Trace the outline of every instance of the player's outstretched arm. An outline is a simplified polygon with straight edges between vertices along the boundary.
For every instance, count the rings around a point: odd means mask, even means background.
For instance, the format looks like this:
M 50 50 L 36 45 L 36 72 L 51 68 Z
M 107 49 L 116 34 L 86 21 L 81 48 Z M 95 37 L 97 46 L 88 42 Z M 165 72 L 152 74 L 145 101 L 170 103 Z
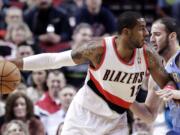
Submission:
M 38 70 L 55 69 L 60 68 L 66 66 L 72 66 L 83 63 L 88 62 L 94 66 L 96 66 L 97 63 L 103 51 L 102 45 L 101 43 L 101 39 L 96 40 L 90 41 L 82 45 L 80 45 L 80 47 L 74 50 L 71 50 L 59 53 L 44 53 L 27 57 L 19 60 L 17 60 L 11 61 L 15 64 L 16 64 L 19 69 L 24 70 Z

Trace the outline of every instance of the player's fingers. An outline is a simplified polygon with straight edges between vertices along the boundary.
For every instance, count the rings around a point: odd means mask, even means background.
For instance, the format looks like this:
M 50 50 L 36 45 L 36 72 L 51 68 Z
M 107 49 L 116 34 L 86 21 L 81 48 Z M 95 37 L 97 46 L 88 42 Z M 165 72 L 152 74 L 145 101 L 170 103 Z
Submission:
M 165 93 L 161 91 L 159 91 L 154 92 L 158 95 L 163 95 Z
M 164 102 L 166 102 L 170 101 L 173 97 L 173 95 L 169 95 L 171 96 L 167 96 L 162 98 Z
M 174 95 L 171 94 L 173 93 L 165 93 L 161 95 L 160 94 L 160 98 L 163 98 L 161 99 L 166 98 L 167 98 Z
M 157 91 L 156 94 L 159 95 L 164 95 L 170 93 L 170 91 L 160 90 L 161 91 Z

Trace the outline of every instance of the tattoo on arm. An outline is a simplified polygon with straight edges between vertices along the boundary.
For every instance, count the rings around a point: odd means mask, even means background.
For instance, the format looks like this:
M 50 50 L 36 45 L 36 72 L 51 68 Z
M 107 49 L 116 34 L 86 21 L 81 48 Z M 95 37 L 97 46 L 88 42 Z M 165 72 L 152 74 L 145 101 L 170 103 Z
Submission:
M 155 52 L 155 51 L 151 49 L 148 49 L 147 48 L 146 53 L 148 60 L 148 67 L 151 74 L 153 78 L 159 86 L 160 87 L 162 88 L 170 79 L 169 75 L 166 71 L 163 64 L 163 58 L 156 53 L 158 52 Z
M 97 64 L 100 64 L 102 59 L 102 55 L 101 54 L 97 54 L 96 57 Z
M 87 62 L 91 62 L 89 63 L 92 64 L 94 66 L 95 66 L 100 63 L 102 57 L 103 49 L 102 44 L 102 40 L 100 39 L 96 40 L 90 41 L 89 42 L 82 45 L 76 49 L 75 48 L 72 52 L 73 61 L 74 59 L 75 63 L 80 64 Z
M 158 68 L 158 71 L 161 72 L 167 72 L 164 70 L 163 59 L 163 58 L 158 55 L 154 50 L 150 49 L 149 48 L 146 52 L 146 54 L 148 58 L 148 64 L 150 71 L 152 67 L 153 69 L 154 67 Z

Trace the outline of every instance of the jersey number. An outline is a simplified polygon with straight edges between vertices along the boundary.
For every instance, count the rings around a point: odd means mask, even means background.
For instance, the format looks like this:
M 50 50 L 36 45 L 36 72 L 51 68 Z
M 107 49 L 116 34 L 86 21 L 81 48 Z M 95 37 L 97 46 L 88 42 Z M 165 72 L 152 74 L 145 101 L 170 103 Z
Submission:
M 139 85 L 136 87 L 135 85 L 130 88 L 132 89 L 130 97 L 134 97 L 133 96 L 138 94 L 139 90 L 141 85 Z M 137 89 L 137 92 L 135 94 L 135 90 Z

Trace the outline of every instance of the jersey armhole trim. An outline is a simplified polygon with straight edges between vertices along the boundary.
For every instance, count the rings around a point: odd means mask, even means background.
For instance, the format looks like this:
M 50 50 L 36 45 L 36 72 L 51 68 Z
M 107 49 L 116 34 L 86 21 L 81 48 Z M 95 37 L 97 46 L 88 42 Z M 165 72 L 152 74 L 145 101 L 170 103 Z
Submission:
M 146 51 L 146 46 L 144 46 L 143 49 L 144 57 L 146 65 L 146 73 L 147 77 L 149 72 L 148 71 L 149 64 L 148 66 L 148 61 Z

